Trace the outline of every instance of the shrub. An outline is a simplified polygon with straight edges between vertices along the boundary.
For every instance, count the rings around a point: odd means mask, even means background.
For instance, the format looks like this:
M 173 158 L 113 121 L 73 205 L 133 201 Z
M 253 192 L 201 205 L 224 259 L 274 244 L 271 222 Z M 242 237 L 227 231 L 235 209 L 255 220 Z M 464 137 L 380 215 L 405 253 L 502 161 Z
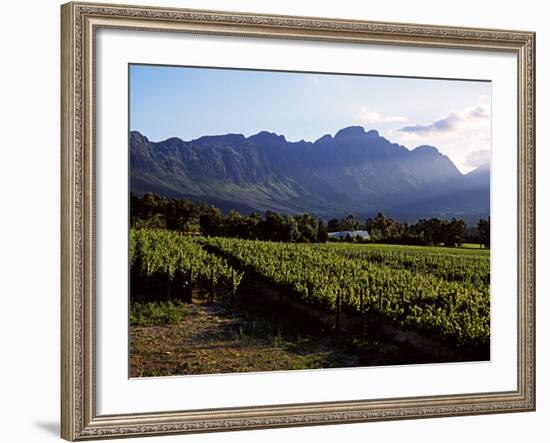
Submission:
M 172 324 L 178 324 L 188 313 L 185 303 L 178 301 L 167 301 L 165 302 L 155 302 L 141 303 L 135 302 L 131 304 L 130 313 L 130 324 L 133 326 L 154 326 Z

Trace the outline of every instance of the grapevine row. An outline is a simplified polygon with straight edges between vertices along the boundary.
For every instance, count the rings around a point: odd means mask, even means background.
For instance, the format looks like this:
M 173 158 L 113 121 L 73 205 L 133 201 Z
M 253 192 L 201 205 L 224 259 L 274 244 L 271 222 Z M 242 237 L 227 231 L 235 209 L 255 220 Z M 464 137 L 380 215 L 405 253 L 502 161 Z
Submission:
M 489 285 L 490 281 L 490 263 L 488 255 L 477 255 L 431 254 L 421 250 L 415 251 L 389 251 L 385 248 L 379 248 L 369 245 L 360 246 L 336 244 L 316 245 L 316 249 L 335 253 L 346 258 L 385 265 L 397 270 L 405 269 L 413 272 L 428 273 L 445 280 L 472 284 L 481 287 Z
M 358 312 L 361 308 L 361 293 L 363 300 L 363 309 L 370 313 L 376 313 L 396 321 L 402 325 L 424 330 L 461 346 L 488 345 L 490 331 L 489 316 L 489 286 L 467 281 L 450 281 L 429 273 L 419 273 L 404 269 L 396 269 L 394 265 L 359 259 L 331 250 L 330 245 L 321 248 L 305 244 L 278 243 L 221 238 L 201 239 L 205 247 L 235 262 L 245 270 L 249 270 L 306 302 L 316 304 L 326 309 L 335 310 L 338 297 L 346 309 Z
M 188 286 L 198 282 L 204 285 L 223 285 L 234 288 L 238 286 L 242 278 L 243 274 L 229 265 L 224 259 L 205 251 L 196 239 L 173 231 L 148 229 L 133 230 L 133 228 L 130 232 L 130 252 L 129 257 L 130 267 L 148 278 L 159 274 L 167 277 L 172 282 Z

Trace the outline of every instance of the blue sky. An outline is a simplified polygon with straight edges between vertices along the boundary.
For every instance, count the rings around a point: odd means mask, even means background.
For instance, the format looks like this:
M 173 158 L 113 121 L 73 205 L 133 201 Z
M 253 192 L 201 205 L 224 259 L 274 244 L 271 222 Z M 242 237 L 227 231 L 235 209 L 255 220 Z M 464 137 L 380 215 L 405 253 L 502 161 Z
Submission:
M 489 161 L 491 143 L 490 110 L 491 84 L 486 82 L 300 73 L 135 65 L 130 66 L 130 129 L 139 131 L 155 142 L 171 137 L 191 140 L 206 135 L 240 133 L 249 136 L 264 130 L 284 135 L 287 139 L 312 141 L 350 125 L 361 125 L 367 129 L 377 129 L 381 135 L 410 149 L 422 144 L 431 144 L 451 158 L 463 173 Z

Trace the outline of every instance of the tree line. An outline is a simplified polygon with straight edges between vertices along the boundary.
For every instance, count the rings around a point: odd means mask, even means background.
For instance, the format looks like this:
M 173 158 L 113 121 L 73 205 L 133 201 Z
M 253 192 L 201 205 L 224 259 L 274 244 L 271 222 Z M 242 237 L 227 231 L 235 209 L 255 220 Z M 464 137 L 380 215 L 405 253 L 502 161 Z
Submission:
M 442 244 L 446 246 L 460 246 L 467 242 L 478 243 L 486 247 L 490 247 L 490 219 L 480 219 L 475 227 L 469 227 L 464 220 L 453 218 L 449 220 L 437 218 L 421 219 L 414 224 L 402 223 L 386 216 L 380 212 L 374 217 L 369 218 L 363 223 L 354 215 L 349 215 L 341 219 L 334 218 L 329 220 L 327 226 L 329 232 L 365 230 L 369 233 L 369 241 L 401 244 L 436 245 Z
M 364 222 L 354 215 L 349 215 L 341 219 L 330 219 L 326 225 L 321 219 L 306 213 L 299 215 L 282 215 L 273 211 L 268 211 L 263 215 L 256 213 L 247 215 L 234 211 L 224 214 L 216 207 L 203 203 L 196 203 L 183 198 L 178 199 L 165 197 L 152 193 L 147 193 L 141 196 L 130 194 L 130 215 L 132 227 L 164 228 L 184 232 L 204 235 L 287 242 L 327 242 L 329 232 L 365 230 L 369 233 L 369 242 L 405 244 L 459 246 L 466 242 L 479 243 L 486 247 L 490 247 L 490 219 L 480 219 L 475 227 L 468 227 L 465 221 L 454 218 L 450 220 L 436 218 L 422 219 L 413 224 L 401 223 L 380 213 Z M 358 241 L 349 237 L 347 241 Z
M 326 242 L 328 238 L 328 231 L 323 221 L 306 213 L 299 215 L 289 215 L 285 216 L 273 211 L 268 211 L 263 215 L 256 213 L 245 215 L 233 210 L 226 214 L 216 207 L 202 203 L 195 203 L 186 199 L 166 198 L 150 192 L 141 196 L 131 194 L 130 203 L 131 226 L 135 228 L 145 227 L 154 228 L 164 228 L 184 232 L 201 234 L 209 236 L 236 237 L 234 238 L 289 242 Z

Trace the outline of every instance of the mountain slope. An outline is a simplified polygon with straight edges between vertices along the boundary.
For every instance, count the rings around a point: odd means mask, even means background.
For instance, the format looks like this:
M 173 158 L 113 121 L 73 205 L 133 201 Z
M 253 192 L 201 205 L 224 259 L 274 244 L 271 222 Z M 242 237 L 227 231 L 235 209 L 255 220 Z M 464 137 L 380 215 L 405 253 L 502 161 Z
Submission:
M 411 151 L 382 137 L 374 130 L 366 132 L 362 127 L 352 126 L 341 130 L 333 136 L 326 135 L 314 142 L 288 142 L 284 136 L 262 132 L 247 138 L 240 134 L 207 136 L 191 141 L 171 138 L 155 144 L 138 132 L 130 132 L 131 191 L 136 193 L 155 192 L 165 196 L 185 197 L 214 204 L 224 210 L 236 209 L 245 212 L 273 210 L 287 214 L 308 212 L 324 218 L 341 217 L 352 212 L 362 217 L 381 211 L 406 219 L 435 216 L 460 216 L 468 218 L 488 215 L 489 205 L 482 202 L 469 203 L 468 197 L 489 196 L 488 182 L 483 171 L 462 175 L 449 158 L 441 154 L 435 147 L 421 146 Z

